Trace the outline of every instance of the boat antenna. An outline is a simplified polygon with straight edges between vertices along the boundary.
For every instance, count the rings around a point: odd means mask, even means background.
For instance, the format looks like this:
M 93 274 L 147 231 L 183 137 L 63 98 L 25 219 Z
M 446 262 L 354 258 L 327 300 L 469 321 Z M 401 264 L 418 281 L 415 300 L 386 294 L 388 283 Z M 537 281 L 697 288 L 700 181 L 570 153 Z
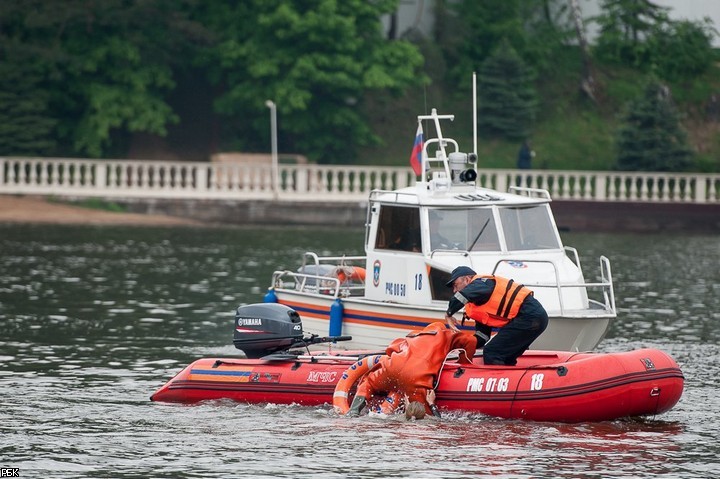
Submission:
M 476 72 L 473 72 L 472 77 L 473 104 L 473 151 L 477 159 L 477 154 L 478 150 L 477 145 L 477 103 Z

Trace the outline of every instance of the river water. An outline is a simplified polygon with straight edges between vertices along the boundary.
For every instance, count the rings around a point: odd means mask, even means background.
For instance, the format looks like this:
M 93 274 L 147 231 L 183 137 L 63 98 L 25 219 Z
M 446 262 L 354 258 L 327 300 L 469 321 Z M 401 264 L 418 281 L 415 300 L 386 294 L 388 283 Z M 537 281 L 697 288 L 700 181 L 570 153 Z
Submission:
M 652 346 L 666 351 L 678 361 L 687 379 L 683 396 L 674 410 L 654 418 L 568 425 L 503 420 L 468 414 L 447 414 L 439 421 L 406 422 L 395 418 L 342 418 L 328 407 L 262 406 L 219 401 L 190 406 L 149 402 L 149 396 L 184 366 L 199 357 L 236 355 L 231 343 L 233 314 L 236 305 L 260 301 L 274 269 L 295 269 L 303 252 L 312 250 L 322 254 L 362 254 L 362 229 L 243 228 L 229 229 L 38 226 L 3 226 L 0 234 L 0 468 L 20 468 L 20 477 L 126 477 L 449 478 L 482 477 L 513 478 L 707 478 L 720 474 L 720 401 L 716 384 L 720 371 L 720 239 L 714 236 L 604 235 L 563 234 L 564 243 L 579 248 L 585 269 L 594 272 L 600 253 L 611 258 L 620 315 L 598 351 L 619 351 Z

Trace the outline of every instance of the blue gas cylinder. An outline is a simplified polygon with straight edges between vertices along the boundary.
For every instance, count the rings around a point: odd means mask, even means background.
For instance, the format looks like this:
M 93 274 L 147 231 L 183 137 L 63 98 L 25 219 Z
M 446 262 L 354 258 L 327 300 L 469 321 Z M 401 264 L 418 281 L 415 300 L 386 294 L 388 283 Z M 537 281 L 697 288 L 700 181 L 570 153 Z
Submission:
M 263 300 L 264 303 L 277 303 L 278 299 L 276 294 L 273 288 L 269 288 L 267 293 L 264 295 Z
M 330 308 L 330 315 L 329 336 L 338 336 L 342 335 L 342 322 L 344 311 L 344 307 L 340 298 L 336 298 L 332 304 Z

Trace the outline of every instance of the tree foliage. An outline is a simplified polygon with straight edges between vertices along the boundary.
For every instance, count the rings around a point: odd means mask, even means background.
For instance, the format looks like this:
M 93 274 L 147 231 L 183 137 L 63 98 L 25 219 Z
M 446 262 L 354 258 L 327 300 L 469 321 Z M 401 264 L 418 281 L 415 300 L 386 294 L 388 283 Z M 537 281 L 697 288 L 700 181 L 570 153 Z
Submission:
M 255 119 L 244 124 L 257 132 L 265 132 L 267 128 L 265 101 L 270 98 L 277 104 L 279 119 L 286 146 L 325 162 L 347 162 L 352 156 L 356 146 L 369 144 L 377 140 L 371 133 L 359 107 L 365 93 L 370 90 L 381 89 L 399 92 L 421 80 L 418 70 L 423 60 L 416 47 L 405 41 L 387 41 L 382 36 L 380 19 L 382 14 L 390 12 L 397 6 L 395 1 L 368 2 L 364 0 L 316 0 L 310 1 L 288 0 L 252 0 L 230 8 L 210 9 L 204 13 L 206 23 L 222 34 L 217 45 L 208 50 L 207 61 L 203 62 L 222 91 L 216 100 L 217 110 L 230 118 L 251 114 Z M 260 146 L 249 143 L 250 148 Z
M 639 44 L 645 36 L 654 29 L 656 25 L 667 22 L 669 8 L 657 5 L 650 0 L 603 0 L 602 7 L 603 14 L 599 20 L 602 35 L 608 32 L 612 32 L 621 38 L 622 43 Z
M 169 101 L 179 79 L 198 74 L 205 78 L 197 84 L 213 84 L 214 110 L 226 119 L 219 143 L 267 149 L 267 98 L 277 103 L 282 134 L 288 147 L 323 161 L 346 161 L 353 156 L 355 146 L 376 141 L 359 109 L 365 92 L 378 88 L 396 92 L 423 80 L 417 71 L 423 60 L 417 49 L 406 41 L 385 41 L 381 29 L 381 15 L 396 9 L 398 0 L 248 0 L 241 2 L 203 2 L 199 0 L 125 0 L 42 2 L 38 0 L 5 0 L 0 3 L 0 69 L 27 78 L 26 83 L 6 80 L 0 103 L 28 98 L 21 106 L 0 111 L 0 123 L 15 121 L 9 113 L 20 114 L 33 126 L 26 136 L 38 139 L 36 143 L 16 137 L 10 129 L 0 130 L 2 154 L 54 153 L 105 156 L 121 149 L 122 139 L 137 131 L 165 136 L 169 126 L 181 120 Z M 27 70 L 26 60 L 32 61 L 32 75 L 21 73 Z
M 540 70 L 547 68 L 552 64 L 553 52 L 560 48 L 572 34 L 567 18 L 568 10 L 565 0 L 506 0 L 499 2 L 469 0 L 447 1 L 437 3 L 436 17 L 441 19 L 435 34 L 437 40 L 449 65 L 450 79 L 457 84 L 466 83 L 471 74 L 503 41 L 507 41 L 524 60 L 534 67 Z
M 659 6 L 648 0 L 604 0 L 602 8 L 603 12 L 597 19 L 600 29 L 600 33 L 595 50 L 597 57 L 606 62 L 629 65 L 654 74 L 666 80 L 679 80 L 693 78 L 707 71 L 715 59 L 712 42 L 716 33 L 709 20 L 698 22 L 669 20 L 668 12 L 669 8 Z
M 617 155 L 617 168 L 621 170 L 634 171 L 685 171 L 691 166 L 692 153 L 688 145 L 686 134 L 681 128 L 678 114 L 672 102 L 669 89 L 657 81 L 650 81 L 646 87 L 642 96 L 633 101 L 628 105 L 617 135 L 616 143 Z
M 516 140 L 527 138 L 530 134 L 534 122 L 537 103 L 537 95 L 533 85 L 534 74 L 508 42 L 502 42 L 498 48 L 483 63 L 480 70 L 478 90 L 479 98 L 479 114 L 478 125 L 480 129 L 492 135 L 497 135 Z
M 387 40 L 380 19 L 397 11 L 400 0 L 118 0 L 90 1 L 3 0 L 0 4 L 0 155 L 95 156 L 124 156 L 135 134 L 167 135 L 175 154 L 186 144 L 199 154 L 221 150 L 269 151 L 269 98 L 278 105 L 280 151 L 301 153 L 321 162 L 352 162 L 358 147 L 378 142 L 362 113 L 369 108 L 368 95 L 377 89 L 400 97 L 407 88 L 426 82 L 418 47 L 404 40 Z M 417 42 L 434 45 L 433 78 L 450 80 L 446 86 L 464 97 L 471 72 L 480 70 L 480 127 L 489 134 L 517 139 L 530 135 L 537 106 L 532 71 L 541 73 L 540 87 L 559 90 L 576 77 L 592 84 L 588 65 L 598 57 L 633 69 L 669 81 L 684 82 L 712 69 L 717 54 L 711 44 L 717 33 L 709 22 L 671 22 L 666 11 L 648 0 L 604 0 L 599 45 L 586 56 L 584 78 L 572 49 L 583 43 L 575 40 L 567 0 L 437 0 L 435 37 Z M 582 25 L 579 4 L 574 1 L 574 25 Z M 615 105 L 606 103 L 597 113 L 608 115 Z M 547 104 L 563 110 L 573 98 L 558 106 L 552 97 Z M 716 86 L 708 79 L 702 91 L 712 92 Z M 609 75 L 598 75 L 599 86 Z M 579 71 L 569 71 L 575 61 Z
M 38 78 L 32 93 L 47 99 L 46 116 L 57 125 L 54 135 L 58 143 L 58 153 L 102 156 L 111 145 L 111 134 L 118 131 L 165 134 L 167 125 L 178 120 L 164 98 L 174 86 L 172 68 L 178 58 L 176 54 L 184 45 L 184 19 L 172 0 L 108 0 L 101 2 L 87 2 L 83 0 L 68 0 L 61 2 L 6 0 L 0 5 L 0 43 L 5 46 L 1 60 L 7 69 L 21 71 L 24 67 L 16 61 L 31 51 Z M 22 94 L 23 85 L 14 85 L 12 94 Z M 5 153 L 18 154 L 23 150 L 11 149 Z M 41 130 L 34 132 L 42 137 Z
M 713 40 L 716 32 L 707 18 L 704 22 L 678 21 L 659 26 L 648 40 L 651 55 L 650 70 L 657 75 L 664 79 L 677 81 L 695 78 L 709 70 L 712 64 L 717 58 L 713 45 Z
M 6 44 L 0 44 L 0 153 L 9 152 L 18 155 L 36 156 L 51 153 L 55 150 L 56 144 L 54 133 L 58 120 L 52 116 L 49 106 L 50 96 L 48 91 L 42 87 L 43 74 L 37 62 L 33 61 L 31 52 L 18 48 L 11 48 Z

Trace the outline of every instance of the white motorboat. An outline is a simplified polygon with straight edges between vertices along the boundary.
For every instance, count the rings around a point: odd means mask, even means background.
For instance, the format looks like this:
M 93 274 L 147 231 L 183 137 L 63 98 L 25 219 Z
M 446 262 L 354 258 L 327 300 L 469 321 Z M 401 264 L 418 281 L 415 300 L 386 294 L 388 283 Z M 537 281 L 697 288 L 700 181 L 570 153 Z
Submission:
M 416 185 L 393 191 L 373 190 L 369 196 L 365 237 L 365 256 L 322 257 L 312 252 L 306 252 L 297 271 L 275 271 L 265 300 L 287 305 L 301 314 L 305 331 L 324 336 L 352 335 L 352 341 L 343 342 L 342 347 L 352 349 L 382 349 L 392 340 L 433 321 L 443 320 L 451 290 L 444 286 L 453 268 L 466 264 L 480 274 L 493 274 L 510 278 L 529 287 L 548 312 L 550 319 L 548 328 L 530 348 L 544 350 L 587 351 L 594 349 L 605 335 L 616 312 L 610 262 L 604 255 L 599 258 L 599 268 L 593 281 L 586 281 L 576 248 L 563 245 L 550 207 L 551 199 L 547 190 L 513 186 L 508 193 L 477 186 L 477 154 L 460 152 L 456 141 L 442 136 L 440 120 L 454 119 L 452 115 L 438 115 L 434 108 L 431 115 L 418 116 L 418 120 L 433 122 L 437 136 L 422 144 L 422 174 Z M 472 320 L 464 326 L 472 328 Z

